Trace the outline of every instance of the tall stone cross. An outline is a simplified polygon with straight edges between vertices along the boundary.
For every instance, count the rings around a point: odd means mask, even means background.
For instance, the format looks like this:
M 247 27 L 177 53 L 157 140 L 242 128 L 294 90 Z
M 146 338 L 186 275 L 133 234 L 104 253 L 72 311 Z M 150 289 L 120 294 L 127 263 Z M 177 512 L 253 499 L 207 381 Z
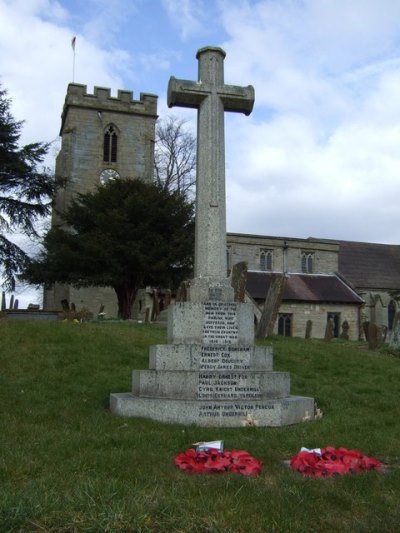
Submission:
M 250 114 L 254 104 L 254 88 L 251 86 L 243 87 L 224 84 L 224 70 L 223 63 L 226 53 L 220 47 L 206 47 L 198 50 L 196 57 L 198 61 L 198 81 L 179 80 L 171 76 L 168 87 L 168 107 L 178 106 L 198 109 L 197 132 L 196 214 L 195 245 L 195 262 L 194 283 L 207 287 L 224 284 L 227 276 L 226 243 L 225 159 L 224 132 L 224 112 L 229 111 Z M 208 297 L 204 294 L 193 299 L 204 300 Z

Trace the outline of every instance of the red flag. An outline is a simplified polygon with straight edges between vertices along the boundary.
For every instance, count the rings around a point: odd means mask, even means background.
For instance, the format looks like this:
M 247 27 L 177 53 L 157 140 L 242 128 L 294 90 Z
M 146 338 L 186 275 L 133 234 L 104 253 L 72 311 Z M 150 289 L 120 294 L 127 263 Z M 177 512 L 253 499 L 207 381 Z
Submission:
M 71 41 L 71 45 L 74 52 L 75 50 L 76 36 L 74 36 Z

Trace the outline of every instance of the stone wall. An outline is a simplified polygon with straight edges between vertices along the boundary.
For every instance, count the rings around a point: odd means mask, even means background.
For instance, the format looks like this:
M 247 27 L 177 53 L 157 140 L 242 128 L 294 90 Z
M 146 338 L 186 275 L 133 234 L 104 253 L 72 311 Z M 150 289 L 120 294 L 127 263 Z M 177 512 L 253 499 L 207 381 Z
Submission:
M 331 241 L 318 240 L 312 239 L 299 239 L 275 237 L 266 237 L 254 235 L 246 235 L 227 233 L 227 242 L 230 268 L 235 264 L 244 261 L 248 262 L 248 270 L 260 270 L 260 258 L 263 251 L 272 250 L 272 271 L 282 272 L 283 271 L 295 273 L 301 272 L 302 252 L 313 254 L 313 273 L 329 273 L 338 271 L 338 259 L 339 245 Z
M 340 313 L 340 333 L 342 330 L 341 326 L 345 320 L 349 325 L 349 340 L 359 340 L 360 323 L 359 318 L 359 309 L 357 305 L 314 304 L 308 303 L 284 303 L 280 306 L 279 313 L 289 314 L 293 314 L 292 323 L 292 336 L 304 338 L 305 336 L 307 321 L 312 320 L 312 338 L 324 339 L 328 313 Z M 278 334 L 278 320 L 274 328 L 274 333 Z

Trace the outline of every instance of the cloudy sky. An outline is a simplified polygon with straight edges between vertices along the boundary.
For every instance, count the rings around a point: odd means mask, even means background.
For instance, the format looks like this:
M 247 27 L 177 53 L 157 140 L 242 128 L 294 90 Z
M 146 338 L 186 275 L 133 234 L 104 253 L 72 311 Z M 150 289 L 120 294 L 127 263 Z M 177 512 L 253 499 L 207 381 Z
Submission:
M 191 80 L 197 79 L 196 49 L 208 45 L 220 46 L 226 51 L 225 80 L 229 84 L 254 86 L 256 97 L 254 111 L 249 117 L 226 113 L 227 231 L 277 236 L 325 238 L 400 244 L 400 0 L 85 0 L 0 0 L 0 81 L 12 97 L 14 117 L 26 120 L 22 141 L 52 141 L 58 138 L 61 112 L 67 85 L 73 78 L 72 36 L 76 36 L 75 82 L 86 84 L 90 93 L 94 85 L 110 87 L 115 95 L 118 88 L 133 90 L 136 98 L 143 91 L 159 95 L 159 117 L 173 114 L 189 121 L 195 131 L 196 111 L 166 107 L 166 90 L 170 75 Z M 52 157 L 58 147 L 55 141 Z

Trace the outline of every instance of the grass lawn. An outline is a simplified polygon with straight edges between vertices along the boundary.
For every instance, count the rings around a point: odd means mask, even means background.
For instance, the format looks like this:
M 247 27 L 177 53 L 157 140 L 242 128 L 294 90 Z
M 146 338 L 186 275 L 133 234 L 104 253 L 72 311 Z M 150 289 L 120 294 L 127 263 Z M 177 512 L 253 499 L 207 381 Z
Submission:
M 133 368 L 148 368 L 148 346 L 166 342 L 166 330 L 152 326 L 115 323 L 74 325 L 70 323 L 10 322 L 3 320 L 0 326 L 0 532 L 18 531 L 91 532 L 308 532 L 400 532 L 400 358 L 377 352 L 369 352 L 364 344 L 273 338 L 275 370 L 289 370 L 292 378 L 292 393 L 314 397 L 324 414 L 321 420 L 283 428 L 256 428 L 220 429 L 164 424 L 142 419 L 125 419 L 110 414 L 108 407 L 109 392 L 130 391 L 130 375 Z M 371 472 L 334 479 L 308 479 L 290 469 L 283 463 L 303 446 L 311 448 L 330 445 L 359 449 L 368 456 L 377 457 L 388 465 L 386 473 Z M 174 456 L 197 441 L 223 439 L 226 449 L 244 449 L 264 463 L 261 476 L 249 478 L 235 474 L 213 475 L 192 475 L 181 472 L 174 465 Z

